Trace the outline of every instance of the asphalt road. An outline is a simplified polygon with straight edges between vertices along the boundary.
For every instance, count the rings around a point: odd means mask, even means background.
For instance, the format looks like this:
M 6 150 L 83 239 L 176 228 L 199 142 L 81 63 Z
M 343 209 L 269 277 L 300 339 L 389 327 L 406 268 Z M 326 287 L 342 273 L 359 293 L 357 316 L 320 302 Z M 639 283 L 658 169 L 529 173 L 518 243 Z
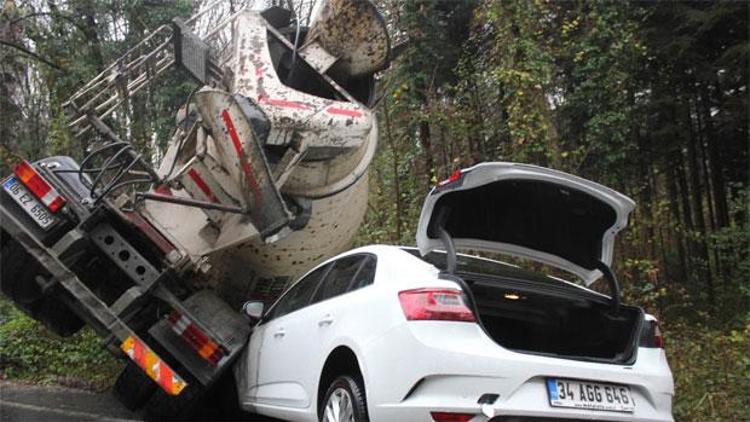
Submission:
M 0 420 L 4 422 L 39 421 L 37 422 L 56 421 L 66 422 L 71 421 L 102 421 L 109 422 L 142 420 L 141 416 L 126 409 L 109 392 L 100 394 L 74 389 L 33 386 L 4 382 L 0 382 Z
M 138 413 L 130 411 L 120 404 L 110 392 L 94 393 L 86 391 L 66 388 L 34 386 L 0 381 L 0 422 L 58 422 L 91 421 L 117 422 L 132 421 L 143 421 L 143 416 Z M 237 415 L 212 415 L 201 415 L 195 420 L 236 420 Z M 243 415 L 240 419 L 248 421 L 269 421 L 267 419 L 251 415 Z

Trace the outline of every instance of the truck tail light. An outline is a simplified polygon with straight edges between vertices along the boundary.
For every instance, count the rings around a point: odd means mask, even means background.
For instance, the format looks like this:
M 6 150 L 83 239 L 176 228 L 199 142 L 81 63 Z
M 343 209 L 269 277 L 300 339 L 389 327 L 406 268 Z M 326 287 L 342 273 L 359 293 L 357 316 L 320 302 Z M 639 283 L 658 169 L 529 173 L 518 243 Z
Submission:
M 135 363 L 154 381 L 168 394 L 174 396 L 179 395 L 188 384 L 176 373 L 155 353 L 144 343 L 135 336 L 130 336 L 122 343 L 121 348 L 128 356 Z
M 442 412 L 431 412 L 431 416 L 434 422 L 467 422 L 477 415 L 468 413 Z
M 403 291 L 399 293 L 399 300 L 407 320 L 437 320 L 460 321 L 474 322 L 476 319 L 472 311 L 467 305 L 463 294 L 460 290 L 450 289 L 441 289 L 423 288 Z
M 65 205 L 66 200 L 36 171 L 30 163 L 24 160 L 13 167 L 13 172 L 23 185 L 30 190 L 32 194 L 38 198 L 52 213 L 56 212 Z
M 173 311 L 168 318 L 174 332 L 179 335 L 205 360 L 214 366 L 228 353 L 226 349 L 214 341 L 207 335 L 194 323 L 187 317 L 177 311 Z

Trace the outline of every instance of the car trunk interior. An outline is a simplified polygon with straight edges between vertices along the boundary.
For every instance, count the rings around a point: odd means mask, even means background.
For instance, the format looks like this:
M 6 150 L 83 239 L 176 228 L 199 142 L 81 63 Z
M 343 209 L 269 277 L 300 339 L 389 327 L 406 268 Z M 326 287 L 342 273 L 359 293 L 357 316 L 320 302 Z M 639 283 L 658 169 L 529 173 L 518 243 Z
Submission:
M 621 306 L 614 316 L 608 298 L 571 286 L 546 282 L 519 280 L 494 276 L 471 274 L 457 274 L 467 282 L 474 296 L 481 322 L 489 336 L 497 343 L 505 348 L 521 352 L 534 353 L 574 359 L 591 360 L 615 363 L 628 363 L 634 357 L 637 335 L 642 319 L 642 311 L 637 307 Z

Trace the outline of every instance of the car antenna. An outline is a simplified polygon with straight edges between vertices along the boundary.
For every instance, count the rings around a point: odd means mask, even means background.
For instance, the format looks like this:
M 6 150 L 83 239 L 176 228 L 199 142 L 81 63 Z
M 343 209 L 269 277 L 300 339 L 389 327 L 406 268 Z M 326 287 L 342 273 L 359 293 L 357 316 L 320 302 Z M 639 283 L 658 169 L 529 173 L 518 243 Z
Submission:
M 620 302 L 620 298 L 621 294 L 619 284 L 617 279 L 614 273 L 608 265 L 601 261 L 597 261 L 595 265 L 596 269 L 602 272 L 603 276 L 607 279 L 612 295 L 611 301 L 611 305 L 613 313 L 615 314 L 619 313 Z

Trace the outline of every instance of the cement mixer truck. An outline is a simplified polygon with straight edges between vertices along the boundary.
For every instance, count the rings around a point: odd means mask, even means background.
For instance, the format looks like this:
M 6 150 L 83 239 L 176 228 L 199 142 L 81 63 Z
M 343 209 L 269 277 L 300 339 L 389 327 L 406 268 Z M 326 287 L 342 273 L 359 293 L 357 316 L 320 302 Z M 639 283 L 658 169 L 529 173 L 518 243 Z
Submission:
M 17 163 L 0 188 L 2 292 L 21 309 L 59 335 L 69 336 L 87 324 L 100 336 L 108 349 L 128 362 L 115 388 L 130 407 L 142 406 L 154 389 L 169 402 L 191 391 L 191 397 L 211 389 L 227 371 L 247 342 L 251 326 L 240 311 L 245 300 L 271 300 L 279 295 L 291 280 L 317 263 L 347 248 L 366 211 L 367 169 L 377 146 L 377 125 L 374 112 L 374 74 L 389 65 L 390 43 L 383 19 L 371 3 L 357 0 L 330 0 L 322 4 L 307 27 L 285 8 L 233 10 L 223 1 L 212 3 L 187 20 L 176 19 L 157 29 L 71 96 L 65 105 L 74 137 L 89 145 L 88 153 L 80 162 L 62 155 Z M 170 144 L 158 161 L 147 157 L 128 140 L 127 118 L 123 109 L 168 72 L 194 80 L 196 87 L 179 111 Z

